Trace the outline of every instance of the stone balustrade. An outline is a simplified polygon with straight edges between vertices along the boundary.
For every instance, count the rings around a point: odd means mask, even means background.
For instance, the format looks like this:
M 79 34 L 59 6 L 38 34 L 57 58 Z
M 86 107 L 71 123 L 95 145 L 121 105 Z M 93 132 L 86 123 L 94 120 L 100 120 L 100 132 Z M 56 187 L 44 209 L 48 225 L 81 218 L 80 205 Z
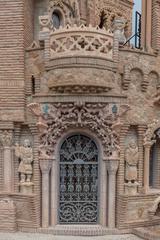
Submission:
M 50 58 L 54 58 L 66 55 L 79 56 L 88 56 L 101 57 L 109 59 L 112 59 L 113 51 L 113 35 L 109 30 L 107 31 L 104 29 L 100 29 L 97 27 L 95 28 L 90 26 L 88 27 L 81 25 L 80 27 L 76 26 L 70 27 L 72 26 L 66 26 L 65 28 L 61 28 L 57 30 L 51 31 L 50 36 Z
M 113 60 L 114 52 L 114 34 L 110 30 L 106 30 L 105 28 L 101 29 L 98 27 L 86 26 L 82 24 L 81 26 L 73 25 L 74 26 L 67 25 L 63 28 L 62 26 L 58 29 L 53 28 L 48 19 L 47 16 L 41 16 L 40 21 L 41 29 L 39 37 L 40 41 L 45 41 L 45 55 L 48 60 L 53 60 L 58 58 L 69 57 L 79 57 L 98 58 L 110 60 Z

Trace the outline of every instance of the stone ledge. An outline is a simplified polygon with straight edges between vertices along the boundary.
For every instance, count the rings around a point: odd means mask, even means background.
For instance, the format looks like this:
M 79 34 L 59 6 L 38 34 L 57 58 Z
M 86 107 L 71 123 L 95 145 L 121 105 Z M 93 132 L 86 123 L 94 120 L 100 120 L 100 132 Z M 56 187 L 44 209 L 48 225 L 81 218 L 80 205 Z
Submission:
M 113 235 L 126 234 L 130 234 L 132 231 L 130 229 L 124 230 L 113 229 L 109 229 L 100 225 L 57 225 L 54 227 L 50 227 L 46 229 L 41 228 L 35 229 L 24 228 L 18 229 L 23 232 L 39 233 L 56 235 L 75 236 L 98 236 Z
M 159 240 L 160 238 L 160 226 L 156 226 L 154 227 L 145 228 L 141 228 L 133 229 L 132 232 L 133 234 L 137 235 L 137 236 L 145 239 L 146 240 Z M 159 229 L 159 230 L 157 229 L 158 227 Z

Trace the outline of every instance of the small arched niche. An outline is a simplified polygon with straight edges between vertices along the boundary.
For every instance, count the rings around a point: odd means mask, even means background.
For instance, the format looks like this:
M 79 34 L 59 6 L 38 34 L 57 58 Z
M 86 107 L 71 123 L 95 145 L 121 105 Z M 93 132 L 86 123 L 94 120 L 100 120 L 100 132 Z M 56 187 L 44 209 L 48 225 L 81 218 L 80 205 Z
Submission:
M 137 68 L 133 68 L 130 72 L 131 83 L 132 89 L 134 85 L 134 89 L 135 87 L 137 91 L 141 91 L 141 82 L 142 84 L 144 74 L 143 73 L 141 69 Z
M 152 94 L 152 93 L 154 94 L 157 89 L 160 88 L 160 78 L 158 73 L 154 71 L 151 71 L 148 76 L 149 87 L 148 88 L 149 93 Z

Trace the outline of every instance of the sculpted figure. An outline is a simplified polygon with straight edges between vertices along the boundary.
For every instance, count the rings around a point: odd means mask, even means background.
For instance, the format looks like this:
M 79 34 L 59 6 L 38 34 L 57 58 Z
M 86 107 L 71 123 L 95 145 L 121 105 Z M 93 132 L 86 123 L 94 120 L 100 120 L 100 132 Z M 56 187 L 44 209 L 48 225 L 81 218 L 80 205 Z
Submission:
M 131 182 L 133 183 L 137 181 L 137 166 L 139 158 L 138 146 L 137 145 L 135 141 L 136 140 L 131 140 L 129 144 L 127 148 L 126 147 L 125 155 L 126 169 L 125 178 L 127 182 Z
M 31 182 L 31 179 L 33 171 L 32 166 L 33 158 L 33 154 L 31 145 L 29 140 L 25 138 L 23 146 L 16 145 L 15 149 L 15 153 L 17 157 L 21 160 L 19 166 L 18 171 L 20 174 L 20 183 L 29 182 Z

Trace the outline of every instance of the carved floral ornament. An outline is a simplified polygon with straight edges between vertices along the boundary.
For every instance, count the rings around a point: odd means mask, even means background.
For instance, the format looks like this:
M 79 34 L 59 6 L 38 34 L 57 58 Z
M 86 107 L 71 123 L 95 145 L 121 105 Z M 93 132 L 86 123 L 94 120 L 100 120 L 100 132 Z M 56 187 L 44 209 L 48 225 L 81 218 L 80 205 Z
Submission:
M 3 147 L 10 147 L 12 144 L 12 131 L 6 130 L 4 130 L 0 132 L 0 141 Z
M 148 145 L 152 146 L 155 142 L 156 140 L 156 136 L 155 132 L 160 126 L 160 121 L 156 119 L 154 119 L 152 123 L 148 124 L 148 127 L 145 133 L 144 138 L 144 146 Z
M 38 117 L 38 121 L 37 125 L 39 129 L 40 137 L 40 145 L 39 149 L 40 153 L 40 159 L 50 159 L 54 154 L 54 146 L 57 142 L 57 140 L 67 129 L 78 128 L 89 129 L 96 134 L 101 140 L 104 147 L 104 153 L 106 157 L 119 156 L 119 149 L 120 151 L 119 142 L 119 135 L 121 128 L 122 124 L 119 119 L 129 110 L 129 106 L 125 105 L 119 106 L 119 108 L 115 105 L 112 106 L 112 110 L 111 112 L 109 104 L 95 103 L 80 103 L 63 103 L 45 104 L 41 104 L 33 103 L 28 106 L 33 113 Z
M 43 27 L 43 31 L 48 29 L 50 28 L 51 30 L 54 26 L 53 27 L 52 16 L 53 12 L 55 11 L 60 13 L 62 19 L 61 20 L 63 26 L 67 24 L 71 25 L 75 24 L 79 25 L 80 23 L 80 22 L 79 4 L 77 0 L 69 0 L 65 1 L 61 0 L 51 0 L 49 1 L 48 14 L 44 16 L 40 16 L 39 19 L 41 27 Z
M 117 2 L 112 1 L 110 0 L 106 0 L 104 4 L 104 0 L 96 0 L 96 24 L 99 24 L 99 18 L 101 14 L 101 12 L 104 12 L 106 16 L 105 27 L 107 29 L 112 29 L 112 26 L 114 19 L 125 19 L 125 29 L 129 28 L 131 24 L 130 23 L 130 16 L 128 12 L 125 7 L 121 5 Z M 129 31 L 130 33 L 130 28 Z

